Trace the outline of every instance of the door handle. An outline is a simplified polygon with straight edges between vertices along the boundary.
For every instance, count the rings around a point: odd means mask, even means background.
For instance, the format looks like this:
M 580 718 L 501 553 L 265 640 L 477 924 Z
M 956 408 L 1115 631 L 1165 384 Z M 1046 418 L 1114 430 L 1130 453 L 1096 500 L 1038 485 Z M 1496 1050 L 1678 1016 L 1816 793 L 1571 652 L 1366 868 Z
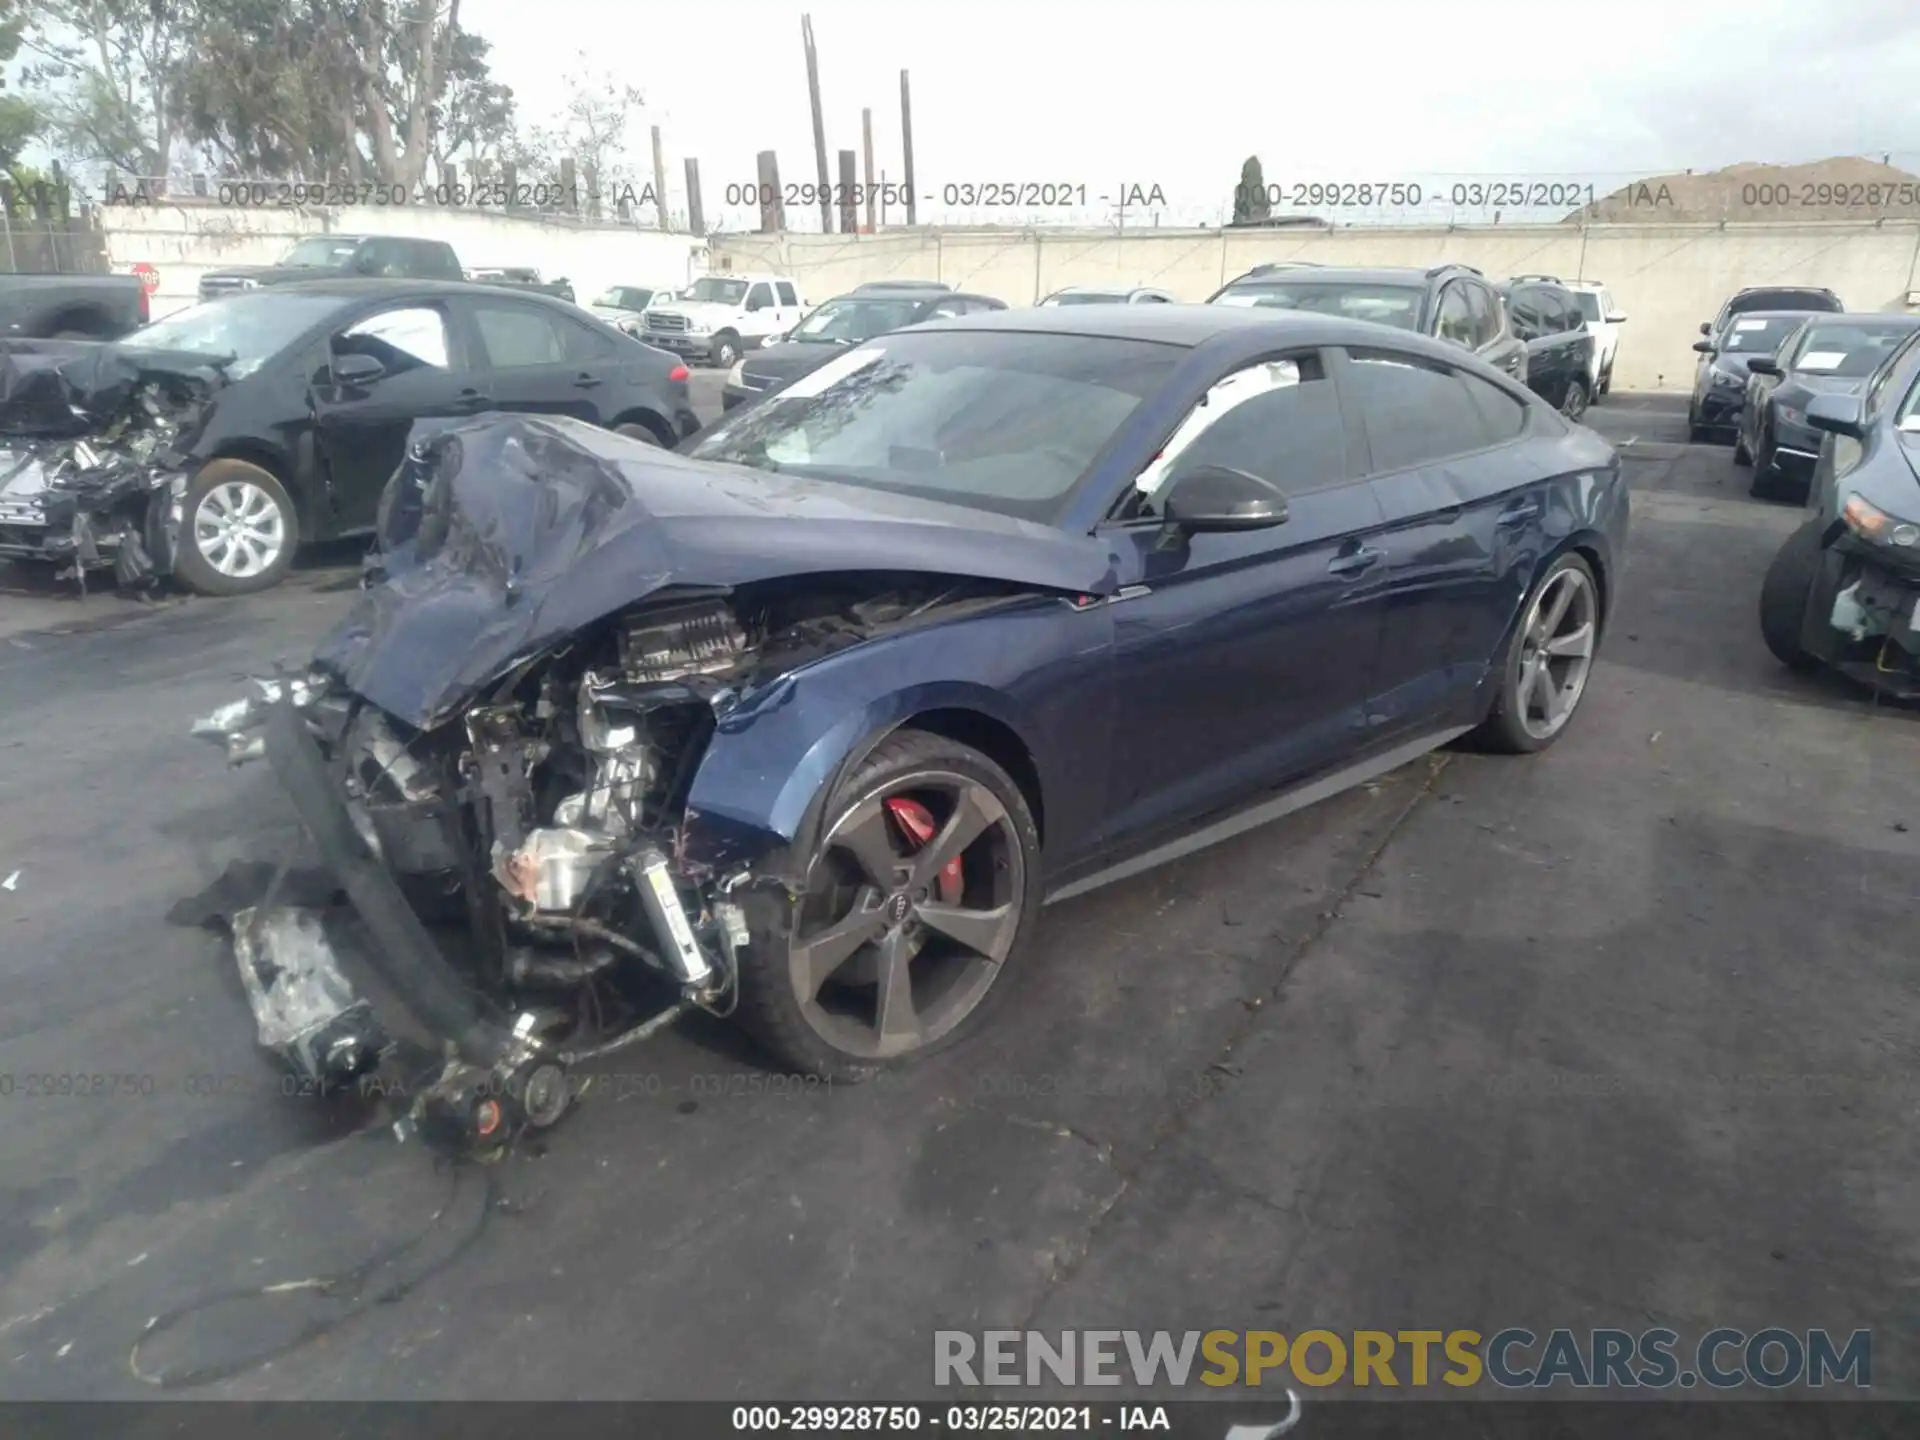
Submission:
M 1355 550 L 1338 555 L 1329 562 L 1328 569 L 1330 573 L 1343 576 L 1359 574 L 1372 567 L 1384 557 L 1384 551 L 1363 546 Z
M 459 413 L 473 413 L 486 408 L 489 398 L 485 392 L 470 387 L 459 390 L 456 397 L 454 407 Z
M 596 387 L 602 383 L 600 378 L 589 373 L 583 372 L 578 375 L 573 383 L 575 387 L 584 389 Z
M 1511 528 L 1529 523 L 1538 518 L 1542 512 L 1538 502 L 1529 499 L 1517 503 L 1502 511 L 1497 518 L 1497 524 L 1504 528 Z

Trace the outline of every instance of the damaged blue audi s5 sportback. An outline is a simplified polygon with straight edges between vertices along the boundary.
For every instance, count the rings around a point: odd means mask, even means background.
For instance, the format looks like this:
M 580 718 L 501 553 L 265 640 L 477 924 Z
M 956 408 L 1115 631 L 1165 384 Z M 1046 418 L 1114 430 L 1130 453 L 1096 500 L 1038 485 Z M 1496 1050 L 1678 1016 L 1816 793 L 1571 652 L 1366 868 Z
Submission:
M 514 1123 L 548 1124 L 567 1104 L 566 1067 L 632 1036 L 664 978 L 682 1001 L 737 1016 L 781 1062 L 814 1075 L 854 1078 L 934 1050 L 978 1026 L 1019 980 L 1041 906 L 1240 832 L 1467 735 L 1495 751 L 1537 752 L 1563 734 L 1587 686 L 1620 575 L 1629 497 L 1611 447 L 1460 348 L 1359 321 L 1258 310 L 1172 305 L 1004 311 L 921 326 L 864 343 L 668 453 L 566 420 L 508 416 L 422 423 L 383 504 L 368 589 L 304 671 L 202 723 L 236 758 L 269 757 L 371 943 L 356 949 L 298 911 L 254 910 L 235 929 L 262 1040 L 314 1077 L 341 1079 L 379 1064 L 390 1033 L 371 997 L 388 996 L 442 1042 L 438 1094 L 508 1096 Z

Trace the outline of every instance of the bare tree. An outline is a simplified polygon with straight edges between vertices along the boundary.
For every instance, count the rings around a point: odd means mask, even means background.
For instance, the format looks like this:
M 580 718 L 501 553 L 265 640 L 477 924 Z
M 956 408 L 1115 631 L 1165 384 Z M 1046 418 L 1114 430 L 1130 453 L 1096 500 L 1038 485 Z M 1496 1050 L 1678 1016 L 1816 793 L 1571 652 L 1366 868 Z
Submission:
M 193 0 L 25 0 L 21 3 L 23 82 L 38 106 L 54 147 L 72 162 L 102 164 L 141 176 L 167 177 L 179 128 L 169 100 L 174 72 L 194 46 L 200 10 Z

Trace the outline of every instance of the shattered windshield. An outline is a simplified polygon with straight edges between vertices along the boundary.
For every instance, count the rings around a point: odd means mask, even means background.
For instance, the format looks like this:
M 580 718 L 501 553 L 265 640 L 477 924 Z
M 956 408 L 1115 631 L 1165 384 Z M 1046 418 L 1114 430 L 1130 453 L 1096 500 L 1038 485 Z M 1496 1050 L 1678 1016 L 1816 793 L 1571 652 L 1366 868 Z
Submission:
M 917 496 L 1048 523 L 1118 429 L 1165 380 L 1186 352 L 1177 346 L 1105 338 L 990 332 L 904 330 L 846 352 L 761 404 L 738 411 L 706 434 L 689 452 L 694 457 Z
M 360 242 L 356 240 L 325 237 L 314 237 L 299 242 L 278 262 L 281 266 L 303 268 L 337 268 L 345 265 L 358 250 Z
M 121 344 L 125 349 L 187 352 L 221 364 L 228 379 L 238 379 L 253 372 L 343 305 L 338 296 L 298 295 L 259 290 L 199 303 L 141 328 Z

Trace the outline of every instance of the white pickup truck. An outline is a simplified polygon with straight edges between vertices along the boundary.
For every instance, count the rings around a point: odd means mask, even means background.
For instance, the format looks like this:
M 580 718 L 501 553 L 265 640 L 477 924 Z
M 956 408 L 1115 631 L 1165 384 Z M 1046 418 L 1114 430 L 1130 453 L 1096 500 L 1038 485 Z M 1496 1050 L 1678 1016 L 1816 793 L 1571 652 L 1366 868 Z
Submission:
M 759 348 L 768 337 L 784 333 L 798 323 L 808 308 L 792 277 L 758 273 L 706 275 L 681 291 L 674 302 L 645 310 L 639 335 L 647 344 L 723 369 L 730 369 L 746 350 Z

